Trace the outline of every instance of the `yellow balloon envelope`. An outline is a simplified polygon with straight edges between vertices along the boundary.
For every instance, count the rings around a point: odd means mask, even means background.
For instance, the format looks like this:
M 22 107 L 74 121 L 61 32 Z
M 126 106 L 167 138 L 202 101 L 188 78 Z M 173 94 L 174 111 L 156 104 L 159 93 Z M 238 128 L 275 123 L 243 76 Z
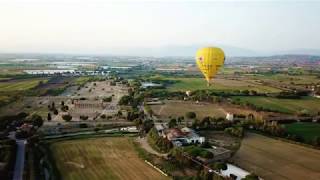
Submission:
M 207 47 L 205 48 L 199 49 L 196 54 L 196 62 L 201 72 L 202 72 L 206 79 L 208 83 L 208 85 L 210 84 L 210 80 L 213 79 L 216 74 L 220 68 L 224 63 L 225 59 L 225 55 L 222 49 L 215 47 Z

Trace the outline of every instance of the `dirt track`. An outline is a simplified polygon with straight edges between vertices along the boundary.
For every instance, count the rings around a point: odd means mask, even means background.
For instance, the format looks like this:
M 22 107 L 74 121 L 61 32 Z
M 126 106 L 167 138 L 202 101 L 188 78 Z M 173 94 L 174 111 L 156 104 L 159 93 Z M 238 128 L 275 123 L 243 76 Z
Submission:
M 266 180 L 272 179 L 277 180 L 301 180 L 305 179 L 312 180 L 320 180 L 320 150 L 308 148 L 302 146 L 284 142 L 256 134 L 249 133 L 242 142 L 241 148 L 233 158 L 234 161 L 243 168 L 249 171 L 254 172 Z

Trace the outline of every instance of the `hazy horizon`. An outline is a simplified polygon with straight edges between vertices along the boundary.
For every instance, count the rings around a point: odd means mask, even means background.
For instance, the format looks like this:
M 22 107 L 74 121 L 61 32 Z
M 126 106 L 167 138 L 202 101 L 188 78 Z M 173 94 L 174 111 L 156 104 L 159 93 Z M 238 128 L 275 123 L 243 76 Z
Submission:
M 293 2 L 289 1 L 249 2 L 236 1 L 202 2 L 184 2 L 180 1 L 170 2 L 141 2 L 123 1 L 119 3 L 111 2 L 105 2 L 97 0 L 89 1 L 73 0 L 69 2 L 46 0 L 41 1 L 35 0 L 24 2 L 16 0 L 5 0 L 0 2 L 0 53 L 54 53 L 107 54 L 131 55 L 139 54 L 143 55 L 169 53 L 175 52 L 177 49 L 167 50 L 173 47 L 181 48 L 180 54 L 189 56 L 189 49 L 193 49 L 198 46 L 211 46 L 216 45 L 225 47 L 231 51 L 244 54 L 248 53 L 257 54 L 281 52 L 287 52 L 298 49 L 312 50 L 319 51 L 320 43 L 320 36 L 316 36 L 320 29 L 317 17 L 320 8 L 320 2 Z M 187 50 L 181 50 L 184 46 Z

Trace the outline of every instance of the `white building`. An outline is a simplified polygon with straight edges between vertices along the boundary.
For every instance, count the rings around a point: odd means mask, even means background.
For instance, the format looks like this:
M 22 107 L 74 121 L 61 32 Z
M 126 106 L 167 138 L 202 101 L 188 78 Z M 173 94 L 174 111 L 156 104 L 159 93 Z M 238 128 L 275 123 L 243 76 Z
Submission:
M 230 113 L 227 113 L 226 118 L 228 121 L 233 121 L 234 119 L 234 115 Z
M 186 127 L 181 129 L 175 128 L 167 129 L 165 132 L 165 137 L 173 143 L 174 145 L 179 146 L 186 144 L 202 144 L 205 142 L 205 138 L 200 136 L 193 130 L 189 128 Z

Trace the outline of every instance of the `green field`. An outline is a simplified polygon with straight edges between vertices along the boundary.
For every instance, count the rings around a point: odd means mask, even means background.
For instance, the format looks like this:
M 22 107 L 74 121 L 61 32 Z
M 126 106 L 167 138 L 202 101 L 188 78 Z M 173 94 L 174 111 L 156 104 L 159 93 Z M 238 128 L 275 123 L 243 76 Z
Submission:
M 298 123 L 294 123 L 285 125 L 285 128 L 289 134 L 291 134 L 298 135 L 302 137 L 306 140 L 310 142 L 317 136 L 320 137 L 320 124 L 315 123 L 299 122 Z
M 129 179 L 140 180 L 150 179 L 157 180 L 164 180 L 169 179 L 143 161 L 143 160 L 139 158 L 132 141 L 127 137 L 106 137 L 102 138 L 60 141 L 52 144 L 51 147 L 57 168 L 61 175 L 63 180 L 101 180 L 105 179 L 112 180 L 125 180 Z
M 75 84 L 78 85 L 83 85 L 91 79 L 93 78 L 90 77 L 79 77 L 75 79 Z
M 240 80 L 222 79 L 218 78 L 214 79 L 212 85 L 208 87 L 206 82 L 204 78 L 179 78 L 169 77 L 155 76 L 151 78 L 151 79 L 163 81 L 169 80 L 175 82 L 167 86 L 169 91 L 183 91 L 192 90 L 190 91 L 197 90 L 209 89 L 218 90 L 230 91 L 239 90 L 254 90 L 258 92 L 265 93 L 272 93 L 279 92 L 282 90 L 275 88 L 271 87 Z
M 17 91 L 21 91 L 31 89 L 39 85 L 40 81 L 44 82 L 43 83 L 47 82 L 47 79 L 28 79 L 24 80 L 17 80 L 5 82 L 0 82 L 0 92 Z
M 271 110 L 279 112 L 291 114 L 295 113 L 299 113 L 300 111 L 307 110 L 309 113 L 314 114 L 318 113 L 320 110 L 320 99 L 310 97 L 306 97 L 299 99 L 281 99 L 269 97 L 249 96 L 236 96 L 232 99 L 239 101 L 243 104 L 248 103 L 255 105 L 257 107 L 262 107 L 262 108 Z
M 251 79 L 262 80 L 272 80 L 277 81 L 283 83 L 290 84 L 291 82 L 295 84 L 305 84 L 316 83 L 320 82 L 320 80 L 317 76 L 307 75 L 296 75 L 278 74 L 273 74 L 269 75 L 256 75 L 250 76 L 253 78 Z

